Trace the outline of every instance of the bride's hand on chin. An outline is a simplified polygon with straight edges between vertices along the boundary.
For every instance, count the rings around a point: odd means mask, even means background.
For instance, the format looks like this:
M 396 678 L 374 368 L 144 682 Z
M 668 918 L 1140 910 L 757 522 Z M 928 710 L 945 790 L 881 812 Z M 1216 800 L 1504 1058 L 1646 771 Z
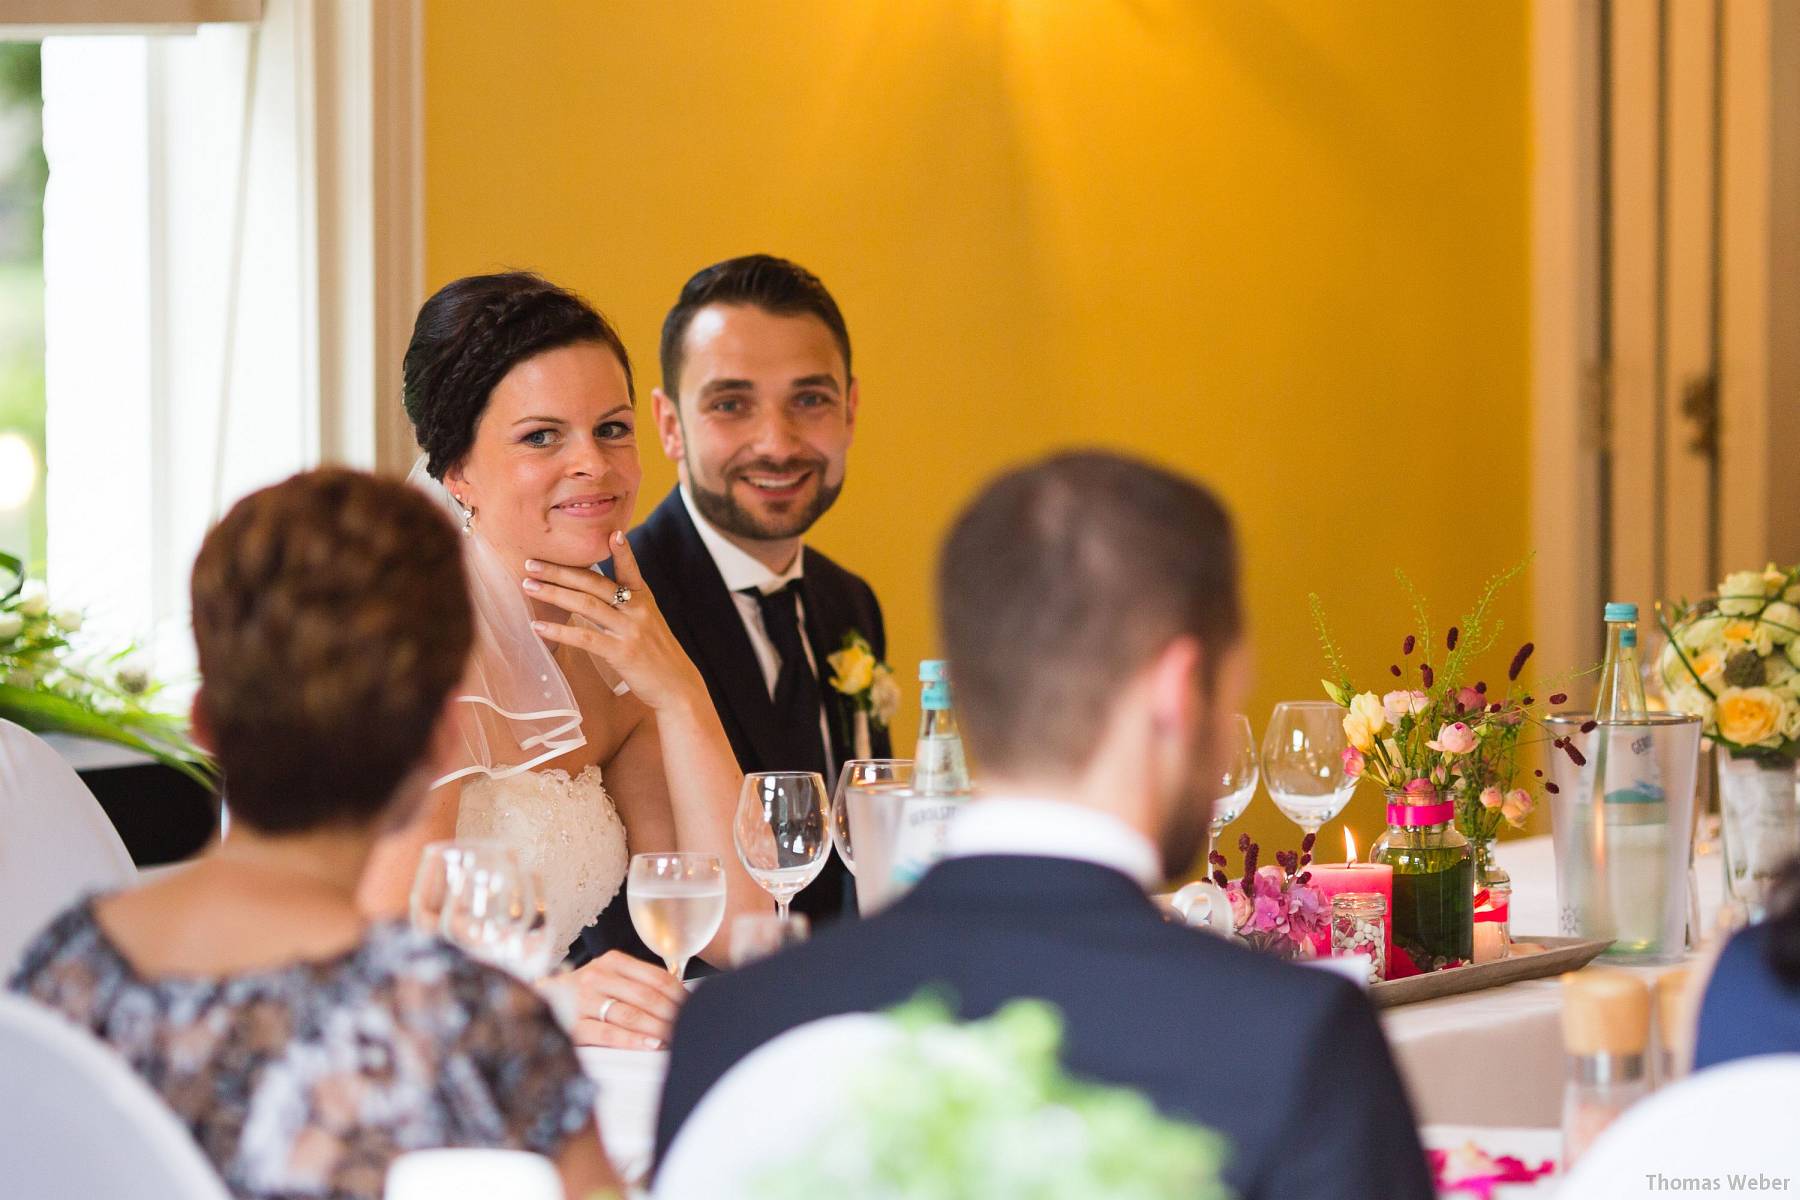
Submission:
M 588 569 L 528 560 L 523 588 L 532 597 L 584 618 L 598 628 L 534 621 L 533 628 L 542 638 L 586 651 L 613 668 L 648 707 L 659 710 L 673 702 L 690 699 L 705 689 L 698 673 L 666 623 L 642 577 L 625 534 L 616 532 L 611 539 L 616 582 Z M 629 599 L 615 606 L 614 601 L 619 588 L 629 589 Z
M 544 981 L 539 987 L 560 992 L 566 1005 L 571 1000 L 575 1018 L 570 1034 L 575 1044 L 630 1049 L 662 1049 L 668 1044 L 678 1011 L 688 996 L 685 987 L 666 970 L 615 949 L 571 971 Z

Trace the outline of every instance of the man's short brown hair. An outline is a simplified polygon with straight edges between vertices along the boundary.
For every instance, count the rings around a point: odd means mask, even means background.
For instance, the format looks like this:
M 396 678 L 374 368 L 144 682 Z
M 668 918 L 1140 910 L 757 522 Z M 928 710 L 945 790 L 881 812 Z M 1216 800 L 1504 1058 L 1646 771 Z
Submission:
M 204 539 L 191 581 L 192 616 L 202 678 L 199 708 L 224 774 L 226 800 L 234 819 L 267 833 L 291 832 L 374 818 L 384 810 L 401 781 L 422 759 L 446 699 L 462 675 L 474 632 L 457 532 L 447 516 L 419 491 L 402 484 L 342 468 L 303 473 L 240 500 Z
M 940 555 L 937 580 L 939 621 L 965 736 L 982 765 L 999 772 L 1081 771 L 1098 749 L 1108 698 L 1179 636 L 1200 639 L 1207 674 L 1240 633 L 1236 548 L 1229 514 L 1207 489 L 1151 464 L 1108 452 L 1063 453 L 1007 474 L 984 490 L 957 519 Z

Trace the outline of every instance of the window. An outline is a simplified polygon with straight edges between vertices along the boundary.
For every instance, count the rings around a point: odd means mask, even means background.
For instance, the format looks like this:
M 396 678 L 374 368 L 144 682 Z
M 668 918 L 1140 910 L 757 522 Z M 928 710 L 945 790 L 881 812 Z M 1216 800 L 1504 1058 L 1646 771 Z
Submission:
M 11 268 L 8 209 L 0 211 L 0 348 L 41 328 L 38 427 L 17 421 L 42 468 L 32 557 L 44 566 L 57 604 L 84 607 L 106 642 L 139 641 L 164 679 L 191 671 L 185 584 L 194 553 L 211 522 L 243 493 L 321 461 L 400 466 L 410 445 L 397 412 L 399 358 L 420 293 L 416 207 L 417 7 L 395 0 L 60 0 L 44 7 L 69 21 L 31 30 L 43 43 L 6 47 L 42 65 L 42 284 L 31 257 Z M 34 518 L 0 516 L 0 548 L 33 535 L 12 529 Z M 0 429 L 13 420 L 0 358 Z M 7 117 L 0 113 L 0 193 L 5 189 Z

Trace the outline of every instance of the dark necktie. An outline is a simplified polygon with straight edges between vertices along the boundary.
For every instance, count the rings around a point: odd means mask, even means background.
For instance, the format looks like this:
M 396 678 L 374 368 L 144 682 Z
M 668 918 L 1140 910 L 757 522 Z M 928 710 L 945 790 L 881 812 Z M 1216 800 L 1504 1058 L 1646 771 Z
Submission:
M 789 761 L 771 766 L 785 770 L 811 770 L 826 774 L 826 759 L 820 737 L 821 696 L 818 681 L 807 661 L 798 611 L 800 580 L 795 580 L 776 592 L 764 593 L 757 589 L 744 589 L 757 600 L 765 629 L 781 660 L 773 698 L 775 714 Z

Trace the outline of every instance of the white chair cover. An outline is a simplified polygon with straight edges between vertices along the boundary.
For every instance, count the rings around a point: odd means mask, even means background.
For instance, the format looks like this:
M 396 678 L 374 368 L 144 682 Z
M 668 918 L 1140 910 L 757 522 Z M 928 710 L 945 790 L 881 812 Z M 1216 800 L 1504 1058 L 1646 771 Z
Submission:
M 827 1018 L 797 1027 L 763 1045 L 729 1069 L 707 1093 L 679 1130 L 655 1178 L 653 1195 L 664 1200 L 732 1200 L 759 1195 L 758 1179 L 808 1145 L 814 1134 L 844 1109 L 856 1071 L 869 1059 L 899 1042 L 904 1035 L 888 1016 L 851 1014 Z
M 398 1156 L 389 1167 L 383 1200 L 564 1200 L 560 1174 L 547 1158 L 526 1152 L 496 1149 L 439 1149 L 412 1152 Z
M 1663 1090 L 1634 1107 L 1607 1129 L 1578 1161 L 1556 1194 L 1581 1200 L 1595 1200 L 1704 1191 L 1717 1195 L 1759 1195 L 1770 1191 L 1772 1184 L 1760 1180 L 1791 1180 L 1800 1176 L 1800 1142 L 1794 1138 L 1794 1111 L 1800 1104 L 1800 1053 L 1747 1058 L 1706 1070 Z M 1695 1179 L 1713 1181 L 1709 1186 L 1686 1182 Z M 1656 1177 L 1680 1182 L 1664 1186 Z
M 0 994 L 0 1094 L 5 1096 L 5 1119 L 0 1121 L 1 1194 L 19 1197 L 104 1197 L 108 1200 L 227 1200 L 228 1193 L 185 1126 L 126 1063 L 100 1042 L 52 1011 L 15 995 Z
M 0 978 L 8 974 L 28 942 L 55 914 L 87 891 L 116 889 L 132 884 L 138 876 L 124 845 L 103 810 L 72 767 L 42 739 L 12 722 L 0 720 L 0 857 Z

